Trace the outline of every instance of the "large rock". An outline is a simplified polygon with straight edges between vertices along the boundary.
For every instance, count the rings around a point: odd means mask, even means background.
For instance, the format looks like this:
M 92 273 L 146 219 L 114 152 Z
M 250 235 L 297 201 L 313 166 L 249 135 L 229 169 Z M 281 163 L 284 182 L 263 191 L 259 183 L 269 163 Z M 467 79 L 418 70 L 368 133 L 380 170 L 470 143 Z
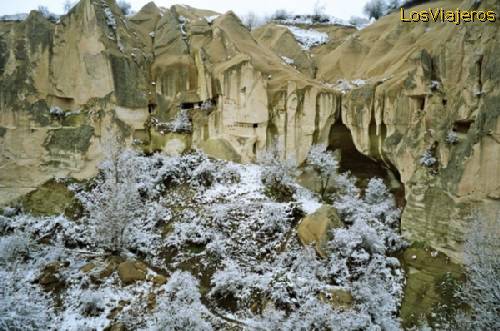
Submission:
M 351 308 L 354 302 L 354 300 L 350 290 L 340 287 L 335 287 L 330 292 L 332 305 L 336 308 L 340 308 L 347 309 Z
M 330 236 L 330 230 L 343 227 L 343 223 L 338 216 L 336 210 L 331 205 L 324 205 L 313 213 L 306 216 L 298 225 L 297 232 L 300 240 L 303 245 L 309 245 L 314 244 L 317 252 L 322 256 L 326 256 L 325 245 Z
M 143 281 L 146 279 L 146 275 L 147 269 L 143 263 L 135 261 L 125 261 L 119 265 L 117 270 L 122 284 L 127 285 L 131 284 L 137 281 Z

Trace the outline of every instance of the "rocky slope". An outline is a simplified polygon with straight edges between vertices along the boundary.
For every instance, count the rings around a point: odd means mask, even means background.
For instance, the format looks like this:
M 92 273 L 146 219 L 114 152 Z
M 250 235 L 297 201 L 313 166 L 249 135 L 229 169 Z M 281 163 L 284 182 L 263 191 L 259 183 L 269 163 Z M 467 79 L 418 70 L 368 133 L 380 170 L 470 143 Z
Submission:
M 403 235 L 413 241 L 423 242 L 460 261 L 464 229 L 470 227 L 466 216 L 475 209 L 493 217 L 499 211 L 500 179 L 498 56 L 500 52 L 498 23 L 454 25 L 429 23 L 409 24 L 400 22 L 398 13 L 387 16 L 363 30 L 337 26 L 300 26 L 305 29 L 313 28 L 328 35 L 328 43 L 308 49 L 302 48 L 288 28 L 271 23 L 250 33 L 232 12 L 224 14 L 182 6 L 160 8 L 151 2 L 133 17 L 124 17 L 113 0 L 83 0 L 55 24 L 34 11 L 21 22 L 0 22 L 0 168 L 0 203 L 7 203 L 54 177 L 87 178 L 95 174 L 96 164 L 102 157 L 102 141 L 117 133 L 144 150 L 177 153 L 192 147 L 201 149 L 209 155 L 245 163 L 254 161 L 274 144 L 283 146 L 282 157 L 303 161 L 313 142 L 338 147 L 338 132 L 347 132 L 343 139 L 387 170 L 394 186 L 402 185 L 406 202 L 402 218 Z M 183 111 L 192 119 L 192 129 L 176 130 L 167 125 Z M 498 9 L 497 1 L 463 0 L 458 7 Z M 456 1 L 438 1 L 433 6 L 456 7 Z

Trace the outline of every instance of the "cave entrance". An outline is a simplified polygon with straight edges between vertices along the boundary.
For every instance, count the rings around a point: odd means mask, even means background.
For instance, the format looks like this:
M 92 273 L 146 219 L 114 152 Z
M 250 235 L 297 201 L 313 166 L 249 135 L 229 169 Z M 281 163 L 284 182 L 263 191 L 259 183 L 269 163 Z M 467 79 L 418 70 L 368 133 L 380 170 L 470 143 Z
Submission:
M 356 148 L 349 129 L 342 122 L 338 122 L 331 126 L 329 137 L 329 141 L 328 150 L 334 151 L 340 154 L 340 165 L 339 170 L 342 172 L 350 171 L 356 177 L 364 181 L 374 177 L 387 178 L 387 173 L 386 169 L 382 164 L 360 153 Z
M 352 175 L 356 176 L 358 180 L 357 184 L 361 189 L 365 188 L 371 178 L 376 177 L 383 178 L 387 186 L 394 195 L 398 206 L 402 208 L 405 204 L 404 186 L 401 183 L 400 175 L 395 167 L 389 166 L 382 162 L 370 158 L 361 153 L 356 148 L 350 130 L 342 122 L 338 121 L 330 129 L 328 149 L 339 155 L 340 157 L 339 171 L 342 172 L 350 171 Z

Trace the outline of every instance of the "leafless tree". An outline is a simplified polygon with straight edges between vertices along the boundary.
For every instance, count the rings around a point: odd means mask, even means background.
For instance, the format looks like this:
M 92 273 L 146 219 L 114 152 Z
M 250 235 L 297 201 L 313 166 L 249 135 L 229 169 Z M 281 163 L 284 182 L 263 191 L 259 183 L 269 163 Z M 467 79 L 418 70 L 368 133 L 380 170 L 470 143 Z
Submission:
M 484 216 L 474 215 L 474 224 L 467 236 L 464 247 L 464 264 L 467 271 L 466 276 L 466 281 L 459 293 L 462 300 L 470 307 L 470 311 L 458 317 L 458 323 L 466 329 L 471 330 L 500 330 L 500 319 L 498 318 L 500 309 L 500 215 L 498 213 L 495 220 L 489 222 Z
M 243 17 L 242 21 L 243 23 L 250 31 L 255 28 L 258 24 L 258 18 L 256 14 L 254 12 L 250 11 L 244 16 Z

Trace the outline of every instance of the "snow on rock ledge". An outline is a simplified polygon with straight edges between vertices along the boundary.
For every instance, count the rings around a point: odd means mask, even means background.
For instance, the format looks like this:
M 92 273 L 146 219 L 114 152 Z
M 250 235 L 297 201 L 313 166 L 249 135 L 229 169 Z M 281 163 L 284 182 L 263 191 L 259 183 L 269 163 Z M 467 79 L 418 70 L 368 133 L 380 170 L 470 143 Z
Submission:
M 300 43 L 303 49 L 308 50 L 312 47 L 324 44 L 328 42 L 328 37 L 327 33 L 322 32 L 312 29 L 303 29 L 293 26 L 286 26 L 292 33 L 297 41 Z

